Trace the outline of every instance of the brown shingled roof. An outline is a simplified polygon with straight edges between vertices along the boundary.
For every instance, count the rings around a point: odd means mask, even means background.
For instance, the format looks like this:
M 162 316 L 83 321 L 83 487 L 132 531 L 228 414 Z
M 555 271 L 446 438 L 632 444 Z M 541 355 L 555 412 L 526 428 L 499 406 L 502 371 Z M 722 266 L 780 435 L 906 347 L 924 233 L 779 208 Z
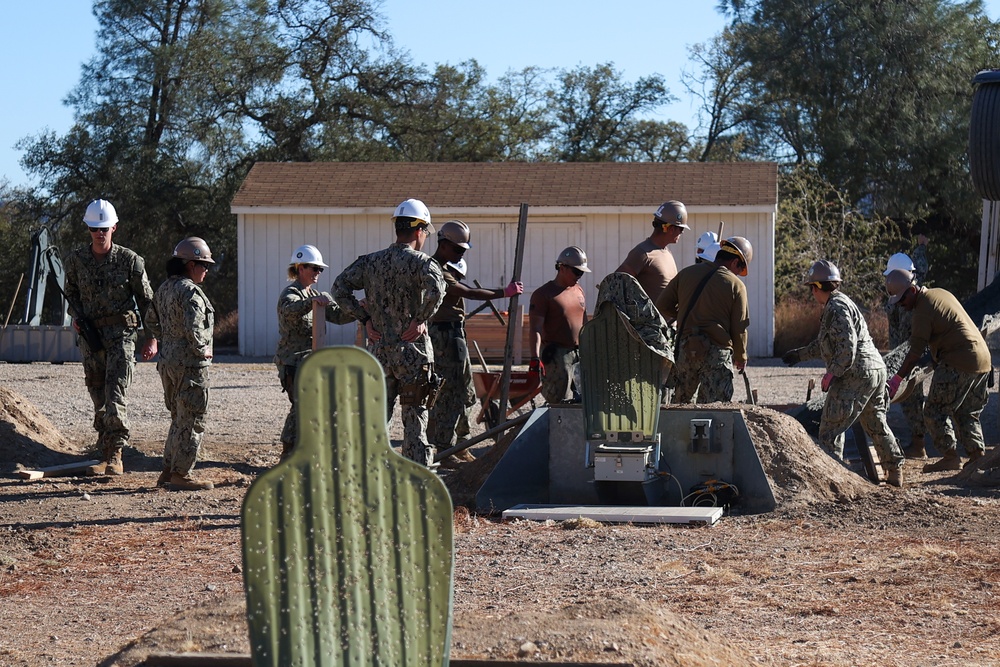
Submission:
M 491 163 L 444 163 L 382 162 L 348 163 L 326 162 L 300 163 L 259 163 L 253 167 L 231 204 L 235 207 L 351 208 L 392 207 L 408 197 L 419 198 L 432 207 L 517 207 L 522 201 L 537 206 L 655 206 L 667 199 L 679 199 L 687 205 L 774 206 L 777 200 L 777 167 L 775 163 L 535 163 L 513 162 Z

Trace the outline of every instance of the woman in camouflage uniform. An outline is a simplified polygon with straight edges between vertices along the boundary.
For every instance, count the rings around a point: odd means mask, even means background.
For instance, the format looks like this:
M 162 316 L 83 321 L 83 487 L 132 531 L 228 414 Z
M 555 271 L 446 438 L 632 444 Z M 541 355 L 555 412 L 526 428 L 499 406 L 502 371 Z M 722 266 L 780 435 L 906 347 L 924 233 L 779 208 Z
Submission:
M 281 461 L 291 453 L 297 439 L 296 406 L 294 384 L 297 368 L 313 348 L 313 302 L 325 305 L 326 320 L 339 324 L 347 324 L 355 319 L 341 311 L 328 292 L 321 292 L 315 288 L 321 274 L 327 266 L 323 261 L 321 253 L 314 245 L 301 245 L 292 255 L 287 271 L 288 279 L 292 281 L 280 294 L 277 306 L 279 341 L 274 358 L 282 389 L 287 394 L 291 404 L 281 435 L 282 448 Z
M 167 278 L 156 291 L 148 319 L 154 335 L 160 342 L 158 368 L 164 390 L 164 400 L 172 418 L 164 449 L 164 468 L 156 484 L 179 490 L 213 489 L 213 482 L 195 479 L 192 475 L 204 433 L 209 391 L 209 369 L 213 356 L 214 308 L 200 286 L 212 263 L 211 252 L 205 241 L 197 237 L 189 237 L 178 243 L 167 263 Z
M 901 471 L 904 457 L 885 419 L 890 397 L 886 388 L 887 368 L 872 340 L 865 319 L 856 304 L 839 290 L 841 279 L 839 269 L 829 261 L 821 260 L 813 264 L 805 282 L 810 287 L 814 297 L 823 307 L 818 338 L 805 347 L 790 351 L 781 358 L 789 365 L 816 358 L 823 358 L 827 371 L 822 380 L 822 390 L 827 393 L 821 418 L 819 434 L 820 445 L 836 460 L 843 461 L 845 432 L 859 419 L 866 434 L 871 437 L 883 466 L 888 472 L 888 483 L 898 487 L 902 485 Z

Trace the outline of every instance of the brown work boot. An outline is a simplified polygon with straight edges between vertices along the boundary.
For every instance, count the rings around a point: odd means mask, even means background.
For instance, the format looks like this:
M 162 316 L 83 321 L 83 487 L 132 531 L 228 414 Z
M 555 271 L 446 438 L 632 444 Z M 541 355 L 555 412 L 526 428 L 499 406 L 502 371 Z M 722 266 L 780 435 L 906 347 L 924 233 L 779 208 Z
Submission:
M 122 450 L 119 448 L 113 451 L 109 456 L 107 460 L 105 474 L 118 476 L 124 473 L 122 457 Z
M 935 463 L 925 465 L 922 470 L 924 473 L 944 471 L 956 471 L 961 469 L 961 460 L 955 448 L 944 453 L 943 457 Z
M 972 466 L 980 459 L 984 456 L 983 452 L 976 450 L 972 450 L 968 452 L 968 458 L 967 462 L 963 466 L 963 468 L 967 467 Z
M 927 458 L 925 446 L 922 438 L 918 440 L 916 439 L 907 447 L 903 451 L 905 458 L 910 459 L 923 460 Z
M 172 473 L 169 467 L 165 467 L 157 479 L 156 484 L 157 487 L 165 487 L 170 480 Z
M 898 488 L 902 487 L 902 467 L 893 467 L 888 470 L 888 474 L 887 483 Z
M 175 472 L 170 475 L 168 486 L 174 490 L 187 490 L 191 491 L 198 490 L 209 490 L 214 488 L 214 484 L 209 481 L 196 480 L 189 475 L 183 475 Z

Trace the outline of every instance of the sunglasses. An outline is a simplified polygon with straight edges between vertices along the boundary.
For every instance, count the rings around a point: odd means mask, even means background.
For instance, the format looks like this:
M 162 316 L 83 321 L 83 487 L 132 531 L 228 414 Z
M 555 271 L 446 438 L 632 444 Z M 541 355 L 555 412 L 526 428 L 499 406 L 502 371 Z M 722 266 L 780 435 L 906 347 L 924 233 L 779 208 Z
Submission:
M 90 233 L 106 233 L 110 232 L 110 228 L 109 228 L 88 227 Z
M 307 268 L 317 273 L 321 273 L 324 271 L 324 267 L 321 267 L 313 265 L 305 265 L 306 267 Z

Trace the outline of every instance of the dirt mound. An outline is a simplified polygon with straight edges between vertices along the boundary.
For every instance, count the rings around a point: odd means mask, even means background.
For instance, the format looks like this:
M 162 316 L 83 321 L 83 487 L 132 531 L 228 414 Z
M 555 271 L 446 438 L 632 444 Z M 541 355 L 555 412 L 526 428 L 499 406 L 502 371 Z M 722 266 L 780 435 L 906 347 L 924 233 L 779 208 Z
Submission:
M 69 462 L 69 456 L 77 456 L 83 453 L 67 439 L 58 430 L 34 405 L 18 394 L 4 387 L 0 387 L 0 472 L 9 473 L 28 467 L 45 467 Z
M 722 403 L 711 406 L 723 409 L 741 409 L 778 506 L 802 505 L 820 502 L 841 502 L 857 498 L 876 488 L 870 482 L 836 462 L 820 449 L 800 422 L 788 415 L 765 407 L 738 403 Z M 474 461 L 460 466 L 446 476 L 444 480 L 451 493 L 455 506 L 475 507 L 475 495 L 509 447 L 517 432 L 511 431 Z M 742 507 L 746 511 L 757 511 L 752 507 Z
M 663 607 L 636 599 L 596 600 L 565 606 L 554 613 L 518 613 L 501 617 L 456 618 L 454 622 L 452 659 L 471 659 L 549 661 L 591 661 L 595 655 L 605 656 L 615 664 L 627 663 L 640 667 L 656 667 L 716 665 L 760 665 L 750 654 L 729 644 L 725 638 L 703 629 Z
M 784 508 L 792 506 L 832 501 L 840 502 L 859 498 L 877 488 L 868 481 L 835 461 L 818 447 L 800 422 L 788 415 L 765 407 L 742 405 L 745 420 L 778 506 Z

